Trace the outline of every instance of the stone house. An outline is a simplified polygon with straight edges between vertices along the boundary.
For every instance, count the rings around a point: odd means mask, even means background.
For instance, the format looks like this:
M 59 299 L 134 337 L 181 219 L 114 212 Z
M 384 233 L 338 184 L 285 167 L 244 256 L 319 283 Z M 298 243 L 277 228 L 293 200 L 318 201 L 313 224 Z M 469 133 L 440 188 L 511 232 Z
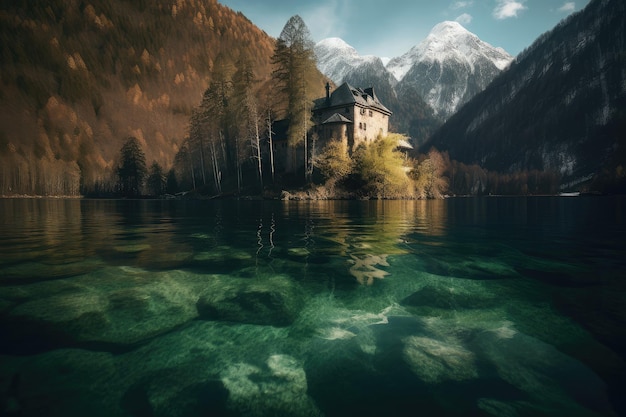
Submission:
M 320 148 L 330 140 L 341 140 L 347 145 L 347 149 L 351 153 L 362 143 L 370 143 L 380 136 L 388 135 L 389 118 L 392 113 L 379 100 L 372 87 L 363 89 L 354 87 L 347 83 L 343 83 L 331 93 L 329 84 L 326 85 L 326 97 L 316 100 L 312 111 L 314 124 L 313 131 L 317 135 Z
M 331 93 L 328 82 L 326 88 L 326 96 L 315 100 L 312 110 L 312 127 L 309 132 L 309 147 L 315 142 L 315 148 L 319 151 L 331 140 L 342 140 L 351 155 L 361 143 L 372 143 L 380 136 L 388 135 L 389 117 L 393 114 L 379 100 L 372 87 L 363 89 L 354 87 L 347 83 L 343 83 Z M 287 144 L 287 133 L 289 125 L 289 119 L 274 121 L 272 128 L 273 136 L 272 143 L 276 170 L 286 172 L 293 172 L 303 168 L 303 158 L 295 158 L 297 166 L 292 166 L 292 152 L 299 156 L 303 149 L 300 145 L 297 149 L 291 149 Z

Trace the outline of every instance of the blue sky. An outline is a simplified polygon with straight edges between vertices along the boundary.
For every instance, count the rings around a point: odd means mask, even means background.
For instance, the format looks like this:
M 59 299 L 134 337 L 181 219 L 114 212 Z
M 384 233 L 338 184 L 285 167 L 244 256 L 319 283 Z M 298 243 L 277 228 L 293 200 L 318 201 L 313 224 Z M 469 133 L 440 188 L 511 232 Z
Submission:
M 516 55 L 533 42 L 538 36 L 554 27 L 562 19 L 586 6 L 591 0 L 369 0 L 218 0 L 223 4 L 242 13 L 271 36 L 278 37 L 288 18 L 297 14 L 301 16 L 309 28 L 315 42 L 328 37 L 339 37 L 355 48 L 362 55 L 372 55 L 391 58 L 401 55 L 425 38 L 435 24 L 448 20 L 455 20 L 486 42 L 503 48 L 512 55 Z

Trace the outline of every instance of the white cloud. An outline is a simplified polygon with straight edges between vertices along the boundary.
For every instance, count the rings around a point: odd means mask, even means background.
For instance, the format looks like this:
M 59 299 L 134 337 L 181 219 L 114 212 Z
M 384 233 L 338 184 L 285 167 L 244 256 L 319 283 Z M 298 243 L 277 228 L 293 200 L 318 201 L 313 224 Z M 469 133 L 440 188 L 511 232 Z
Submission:
M 473 0 L 468 0 L 470 1 L 457 1 L 451 5 L 451 9 L 453 10 L 457 10 L 466 8 L 472 6 L 474 2 Z
M 466 26 L 470 24 L 472 22 L 473 18 L 470 14 L 466 13 L 463 13 L 454 20 L 464 26 Z
M 574 11 L 576 7 L 575 2 L 566 2 L 557 10 L 560 12 L 566 13 L 568 14 Z
M 497 0 L 497 5 L 493 12 L 493 15 L 496 19 L 501 20 L 509 18 L 517 17 L 520 12 L 528 8 L 524 5 L 525 0 Z

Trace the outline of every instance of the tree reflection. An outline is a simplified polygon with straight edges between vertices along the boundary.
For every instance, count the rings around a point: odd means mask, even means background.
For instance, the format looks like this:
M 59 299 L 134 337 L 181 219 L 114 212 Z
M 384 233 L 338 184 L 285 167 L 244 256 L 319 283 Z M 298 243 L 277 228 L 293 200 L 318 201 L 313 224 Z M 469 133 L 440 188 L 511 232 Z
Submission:
M 392 273 L 391 257 L 414 252 L 418 238 L 429 244 L 439 244 L 441 239 L 432 239 L 446 233 L 446 201 L 320 201 L 252 202 L 223 201 L 211 203 L 125 200 L 5 200 L 3 206 L 3 250 L 0 254 L 0 271 L 5 280 L 42 280 L 85 273 L 106 265 L 130 265 L 152 270 L 190 268 L 206 271 L 230 272 L 256 266 L 257 273 L 273 274 L 280 270 L 294 274 L 295 278 L 334 280 L 343 276 L 365 285 L 370 285 Z
M 408 244 L 412 237 L 423 235 L 428 236 L 437 236 L 445 234 L 446 210 L 445 201 L 405 201 L 393 200 L 359 201 L 324 201 L 285 202 L 283 208 L 283 216 L 295 216 L 306 219 L 304 227 L 304 242 L 303 253 L 311 253 L 315 237 L 319 242 L 314 248 L 317 255 L 340 256 L 346 258 L 347 272 L 363 285 L 371 285 L 378 279 L 382 279 L 390 274 L 388 257 L 410 253 L 411 249 Z

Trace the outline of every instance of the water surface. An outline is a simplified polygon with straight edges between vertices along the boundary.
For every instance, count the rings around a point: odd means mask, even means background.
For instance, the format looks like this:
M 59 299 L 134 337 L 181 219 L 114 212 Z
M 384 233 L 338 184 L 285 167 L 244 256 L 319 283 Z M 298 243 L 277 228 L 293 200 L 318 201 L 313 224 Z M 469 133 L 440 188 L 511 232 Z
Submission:
M 625 270 L 626 199 L 618 197 L 584 198 L 541 197 L 368 202 L 166 201 L 0 199 L 0 402 L 6 415 L 37 416 L 272 416 L 415 415 L 468 416 L 608 416 L 624 414 L 626 290 Z

